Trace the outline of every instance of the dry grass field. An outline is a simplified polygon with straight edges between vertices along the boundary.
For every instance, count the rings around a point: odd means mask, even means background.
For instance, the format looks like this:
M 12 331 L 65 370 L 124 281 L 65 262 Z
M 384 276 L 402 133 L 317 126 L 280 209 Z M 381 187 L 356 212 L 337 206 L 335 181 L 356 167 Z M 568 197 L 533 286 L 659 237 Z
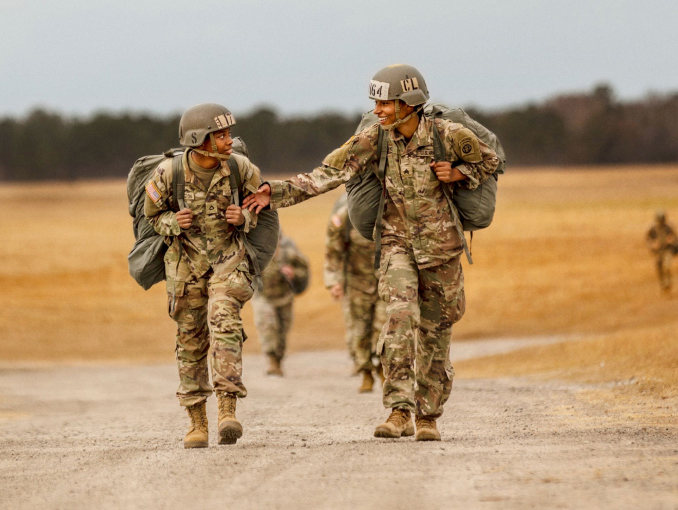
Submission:
M 473 237 L 474 266 L 465 265 L 468 304 L 466 317 L 455 327 L 455 339 L 557 335 L 580 336 L 581 341 L 535 347 L 505 355 L 457 364 L 455 368 L 463 377 L 528 374 L 576 378 L 583 381 L 640 382 L 622 386 L 664 397 L 678 395 L 678 281 L 674 296 L 662 296 L 643 240 L 656 208 L 666 208 L 670 219 L 678 222 L 678 167 L 630 167 L 520 170 L 514 169 L 500 179 L 499 205 L 494 225 Z M 162 283 L 145 293 L 127 274 L 126 255 L 133 242 L 124 181 L 23 184 L 3 184 L 0 191 L 3 231 L 0 309 L 0 334 L 3 362 L 85 362 L 100 360 L 125 362 L 173 361 L 173 324 L 166 314 L 166 299 Z M 295 302 L 296 316 L 290 340 L 290 350 L 344 348 L 343 329 L 339 307 L 322 287 L 322 260 L 325 225 L 333 202 L 340 190 L 281 212 L 282 227 L 311 259 L 313 276 L 310 289 Z M 259 352 L 249 304 L 243 313 L 249 338 L 245 352 Z

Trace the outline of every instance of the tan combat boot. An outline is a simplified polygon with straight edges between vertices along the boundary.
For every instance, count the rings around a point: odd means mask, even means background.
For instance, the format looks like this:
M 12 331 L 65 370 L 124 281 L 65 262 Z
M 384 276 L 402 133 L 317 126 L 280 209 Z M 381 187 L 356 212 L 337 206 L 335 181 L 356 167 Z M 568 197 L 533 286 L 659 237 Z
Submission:
M 281 366 L 281 360 L 277 358 L 274 354 L 267 354 L 268 362 L 268 367 L 266 371 L 267 375 L 283 376 L 283 372 Z
M 206 404 L 204 401 L 189 407 L 186 407 L 191 423 L 189 430 L 184 440 L 184 448 L 204 448 L 208 447 L 208 423 L 206 413 Z
M 362 384 L 358 390 L 359 393 L 369 393 L 373 391 L 374 378 L 373 378 L 371 370 L 367 369 L 368 370 L 361 370 L 363 377 Z
M 415 441 L 441 441 L 441 435 L 436 426 L 436 419 L 428 416 L 418 416 L 415 418 L 416 426 L 416 432 Z
M 399 438 L 402 436 L 410 436 L 414 435 L 414 426 L 411 419 L 411 414 L 409 410 L 397 408 L 394 408 L 385 423 L 378 426 L 375 430 L 374 436 L 381 438 Z
M 237 397 L 235 395 L 224 392 L 217 392 L 219 414 L 218 412 L 218 418 L 219 444 L 235 444 L 238 438 L 242 436 L 243 430 L 241 424 L 236 418 L 235 414 Z

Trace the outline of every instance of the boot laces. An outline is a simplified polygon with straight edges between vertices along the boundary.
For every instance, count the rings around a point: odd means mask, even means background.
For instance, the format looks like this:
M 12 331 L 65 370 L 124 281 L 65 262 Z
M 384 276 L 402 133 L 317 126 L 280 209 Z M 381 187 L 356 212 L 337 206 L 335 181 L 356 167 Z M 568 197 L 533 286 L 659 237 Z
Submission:
M 401 427 L 409 421 L 410 417 L 410 412 L 406 410 L 394 408 L 391 413 L 387 420 L 388 423 L 393 423 L 396 427 Z
M 206 420 L 206 415 L 203 411 L 203 406 L 199 403 L 188 408 L 189 415 L 192 422 L 194 428 L 205 429 L 207 425 Z
M 436 419 L 432 417 L 428 416 L 420 416 L 415 419 L 417 428 L 429 428 L 436 429 Z
M 218 405 L 220 414 L 227 415 L 235 415 L 236 405 L 236 398 L 232 396 L 225 394 L 220 394 L 218 400 Z

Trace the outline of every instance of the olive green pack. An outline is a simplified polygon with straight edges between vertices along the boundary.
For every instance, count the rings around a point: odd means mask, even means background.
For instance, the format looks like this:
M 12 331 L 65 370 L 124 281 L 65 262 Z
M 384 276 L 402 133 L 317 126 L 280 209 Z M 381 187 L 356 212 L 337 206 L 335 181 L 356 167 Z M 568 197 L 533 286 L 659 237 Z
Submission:
M 171 149 L 160 155 L 145 156 L 137 160 L 132 167 L 127 180 L 127 187 L 129 212 L 133 219 L 133 230 L 136 241 L 128 256 L 128 268 L 130 274 L 136 282 L 146 290 L 155 284 L 165 279 L 164 255 L 168 247 L 163 236 L 157 233 L 144 214 L 145 188 L 157 166 L 168 158 L 172 158 L 172 185 L 173 191 L 169 205 L 171 210 L 177 211 L 185 207 L 183 200 L 185 185 L 185 177 L 182 162 L 182 158 L 185 148 Z M 266 209 L 259 213 L 256 227 L 244 235 L 244 243 L 253 267 L 257 286 L 261 286 L 260 274 L 270 261 L 275 253 L 279 232 L 278 212 Z M 243 191 L 240 172 L 234 159 L 230 158 L 227 163 L 230 169 L 230 185 L 233 194 L 232 203 L 240 205 Z M 235 137 L 232 151 L 248 157 L 247 147 L 241 138 Z
M 470 264 L 472 259 L 462 231 L 474 231 L 489 227 L 495 213 L 498 175 L 504 173 L 506 164 L 504 149 L 495 134 L 473 119 L 461 108 L 452 109 L 440 104 L 429 104 L 424 109 L 424 115 L 433 118 L 440 118 L 461 124 L 471 130 L 481 140 L 495 151 L 499 159 L 499 164 L 495 173 L 474 190 L 443 183 L 443 190 L 454 214 L 459 233 L 464 242 L 464 249 Z M 352 223 L 362 236 L 376 242 L 375 267 L 378 267 L 381 248 L 381 223 L 385 198 L 383 184 L 386 171 L 387 147 L 384 130 L 380 128 L 377 147 L 378 167 L 375 173 L 355 176 L 346 183 L 349 214 Z M 433 129 L 434 160 L 441 161 L 446 159 L 445 148 L 437 129 Z M 371 111 L 364 114 L 355 134 L 377 123 L 379 118 Z

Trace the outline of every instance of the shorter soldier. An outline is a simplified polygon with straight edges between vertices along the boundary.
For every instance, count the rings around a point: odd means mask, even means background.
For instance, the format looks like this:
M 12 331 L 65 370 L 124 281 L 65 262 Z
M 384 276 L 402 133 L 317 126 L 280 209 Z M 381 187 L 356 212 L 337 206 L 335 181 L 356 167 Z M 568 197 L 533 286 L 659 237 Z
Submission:
M 678 241 L 675 228 L 666 221 L 666 213 L 662 210 L 656 211 L 655 222 L 646 234 L 646 241 L 648 248 L 656 257 L 656 266 L 661 290 L 666 293 L 670 292 L 672 287 L 670 269 L 672 256 L 678 254 Z
M 203 448 L 208 446 L 208 425 L 205 400 L 215 391 L 217 396 L 219 444 L 235 444 L 244 431 L 235 415 L 237 398 L 243 398 L 248 394 L 242 380 L 242 353 L 243 333 L 240 309 L 252 296 L 253 265 L 247 254 L 243 236 L 257 225 L 257 215 L 235 204 L 229 178 L 230 170 L 226 160 L 233 157 L 240 173 L 245 195 L 256 191 L 261 182 L 259 169 L 244 156 L 233 153 L 230 128 L 236 123 L 229 109 L 217 104 L 201 104 L 187 110 L 181 118 L 179 126 L 180 143 L 188 149 L 180 157 L 185 179 L 185 188 L 181 196 L 174 197 L 172 159 L 167 159 L 158 166 L 146 188 L 144 213 L 157 232 L 164 236 L 169 247 L 164 258 L 169 315 L 177 324 L 175 352 L 179 375 L 179 386 L 176 393 L 180 405 L 186 408 L 190 421 L 189 431 L 184 440 L 184 448 Z M 180 200 L 185 201 L 185 207 L 175 212 L 169 205 Z M 209 379 L 208 365 L 211 369 L 212 384 Z
M 325 249 L 324 272 L 324 284 L 334 299 L 343 299 L 343 307 L 349 350 L 354 360 L 357 370 L 363 377 L 362 383 L 358 391 L 362 393 L 372 392 L 374 383 L 373 372 L 377 374 L 383 382 L 383 374 L 380 363 L 374 364 L 372 358 L 377 358 L 376 349 L 379 334 L 386 320 L 386 305 L 378 296 L 378 278 L 374 267 L 375 243 L 362 237 L 352 225 L 348 216 L 347 196 L 345 192 L 335 203 L 327 229 Z
M 309 277 L 309 264 L 307 259 L 292 240 L 281 232 L 279 238 L 278 247 L 270 263 L 262 273 L 263 290 L 255 292 L 252 302 L 255 323 L 259 336 L 262 348 L 268 359 L 267 375 L 283 376 L 281 364 L 286 349 L 287 335 L 291 325 L 293 316 L 293 302 L 295 295 L 299 294 L 307 288 Z

